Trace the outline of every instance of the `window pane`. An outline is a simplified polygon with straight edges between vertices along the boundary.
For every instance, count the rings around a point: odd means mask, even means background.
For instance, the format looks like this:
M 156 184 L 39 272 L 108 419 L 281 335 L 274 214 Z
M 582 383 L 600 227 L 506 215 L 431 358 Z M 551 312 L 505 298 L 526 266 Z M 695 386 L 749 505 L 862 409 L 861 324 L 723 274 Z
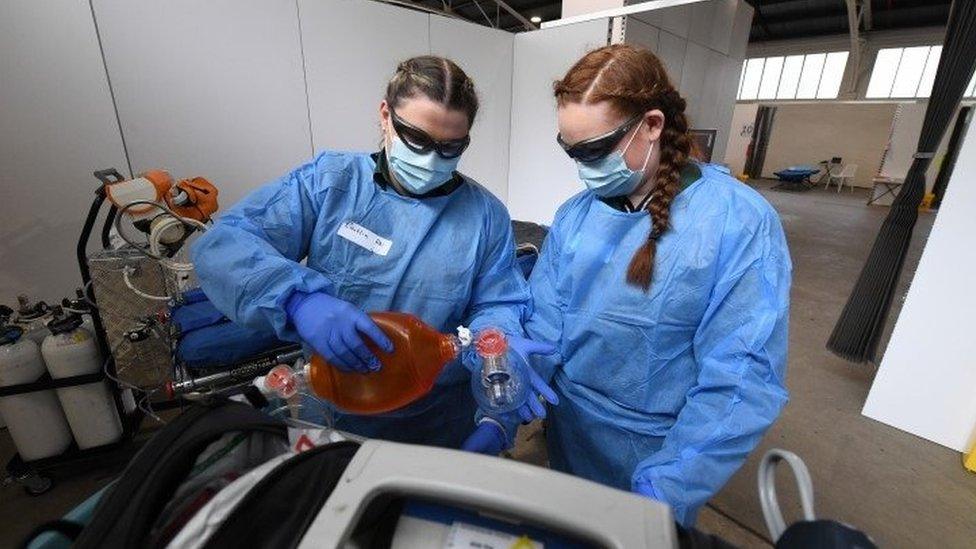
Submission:
M 889 98 L 891 90 L 895 77 L 902 51 L 902 48 L 891 48 L 879 50 L 873 69 L 866 94 L 866 98 Z
M 777 95 L 777 99 L 794 99 L 796 94 L 804 59 L 804 55 L 796 55 L 786 57 L 784 65 Z
M 826 57 L 826 54 L 812 54 L 806 56 L 798 87 L 796 99 L 812 99 L 816 97 L 821 75 Z
M 745 100 L 753 100 L 757 98 L 760 81 L 763 70 L 764 58 L 748 59 L 742 87 L 740 95 L 740 99 Z
M 738 86 L 738 90 L 736 96 L 737 99 L 741 99 L 742 88 L 746 70 L 746 65 L 748 61 L 744 60 L 740 72 L 740 78 Z
M 817 95 L 818 99 L 833 99 L 837 98 L 842 81 L 845 68 L 848 56 L 848 52 L 834 52 L 827 55 Z
M 766 59 L 765 66 L 758 94 L 758 99 L 775 99 L 784 60 L 784 57 L 772 57 Z
M 942 50 L 942 46 L 933 46 L 930 51 L 921 79 L 917 93 L 917 97 L 930 97 L 934 82 Z
M 891 97 L 915 97 L 918 89 L 930 47 L 928 46 L 922 46 L 920 47 L 912 47 L 904 49 L 892 89 Z

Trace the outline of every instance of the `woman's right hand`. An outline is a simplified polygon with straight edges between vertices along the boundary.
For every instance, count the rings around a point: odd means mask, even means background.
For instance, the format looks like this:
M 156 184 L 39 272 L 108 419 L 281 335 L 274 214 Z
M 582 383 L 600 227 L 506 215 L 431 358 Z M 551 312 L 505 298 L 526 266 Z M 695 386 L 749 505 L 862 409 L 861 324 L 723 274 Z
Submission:
M 285 308 L 289 321 L 293 324 L 301 339 L 309 345 L 331 365 L 342 371 L 363 373 L 374 372 L 380 370 L 380 361 L 365 344 L 363 336 L 367 336 L 379 347 L 388 353 L 394 350 L 390 340 L 365 312 L 350 303 L 321 292 L 313 293 L 294 292 L 287 301 Z

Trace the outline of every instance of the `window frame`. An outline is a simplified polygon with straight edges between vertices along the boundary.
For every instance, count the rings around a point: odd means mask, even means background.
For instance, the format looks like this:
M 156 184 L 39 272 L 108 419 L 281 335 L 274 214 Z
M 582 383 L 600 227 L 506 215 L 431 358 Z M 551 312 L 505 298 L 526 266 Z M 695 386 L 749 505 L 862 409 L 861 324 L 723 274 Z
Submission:
M 829 51 L 789 54 L 769 55 L 750 57 L 743 59 L 742 70 L 735 98 L 737 103 L 762 102 L 792 102 L 833 101 L 837 100 L 840 94 L 850 58 L 850 50 L 838 49 Z M 840 82 L 837 88 L 837 93 L 832 97 L 819 97 L 821 88 L 824 84 L 823 77 L 830 54 L 846 54 L 843 68 L 840 72 Z M 824 61 L 821 65 L 817 75 L 817 81 L 812 98 L 798 98 L 803 73 L 807 68 L 807 62 L 809 56 L 823 56 Z M 766 64 L 768 60 L 781 58 L 782 62 L 778 75 L 773 98 L 759 99 L 766 75 Z M 746 71 L 750 61 L 761 60 L 762 69 L 754 98 L 742 99 L 742 92 L 745 87 Z M 780 92 L 783 87 L 783 79 L 786 74 L 787 60 L 792 57 L 801 57 L 799 71 L 793 91 L 792 97 L 780 97 Z

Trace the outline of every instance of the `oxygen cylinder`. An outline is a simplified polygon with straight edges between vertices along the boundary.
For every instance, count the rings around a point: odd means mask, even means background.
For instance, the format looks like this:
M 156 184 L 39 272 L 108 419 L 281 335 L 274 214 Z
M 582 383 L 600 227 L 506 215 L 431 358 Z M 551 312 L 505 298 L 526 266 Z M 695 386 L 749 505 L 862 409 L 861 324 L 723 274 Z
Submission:
M 0 398 L 0 413 L 5 419 L 14 444 L 23 460 L 30 461 L 58 455 L 67 450 L 72 440 L 71 432 L 54 390 L 46 390 Z M 35 382 L 44 375 L 45 369 L 37 344 L 23 336 L 23 328 L 14 326 L 4 326 L 0 335 L 0 387 Z
M 115 402 L 105 382 L 100 381 L 89 384 L 56 389 L 58 396 L 75 439 L 82 450 L 115 442 L 121 438 L 122 428 Z M 92 333 L 82 327 L 82 318 L 76 314 L 62 315 L 59 307 L 55 307 L 55 317 L 48 324 L 50 334 L 41 345 L 41 353 L 52 377 L 56 379 L 96 373 L 102 369 L 102 360 Z

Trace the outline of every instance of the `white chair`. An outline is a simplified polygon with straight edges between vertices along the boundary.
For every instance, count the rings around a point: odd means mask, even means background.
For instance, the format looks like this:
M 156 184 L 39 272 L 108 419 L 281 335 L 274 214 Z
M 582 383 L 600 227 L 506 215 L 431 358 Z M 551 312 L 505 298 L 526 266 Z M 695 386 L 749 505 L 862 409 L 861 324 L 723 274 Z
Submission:
M 839 173 L 830 173 L 828 179 L 825 189 L 829 189 L 831 183 L 837 183 L 838 191 L 839 194 L 845 183 L 850 187 L 852 193 L 854 189 L 853 183 L 858 166 L 857 164 L 846 164 Z

